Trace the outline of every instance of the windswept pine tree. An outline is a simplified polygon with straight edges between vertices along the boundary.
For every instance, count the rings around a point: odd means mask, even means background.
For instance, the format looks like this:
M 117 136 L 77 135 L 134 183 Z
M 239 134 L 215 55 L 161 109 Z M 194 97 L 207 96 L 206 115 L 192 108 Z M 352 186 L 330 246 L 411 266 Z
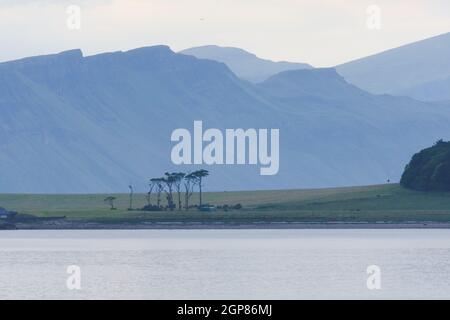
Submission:
M 114 201 L 116 200 L 116 197 L 112 196 L 110 196 L 106 198 L 105 197 L 104 202 L 105 202 L 109 204 L 111 210 L 115 210 L 116 209 L 114 205 Z
M 176 191 L 178 203 L 178 210 L 182 209 L 182 188 L 184 185 L 184 208 L 189 210 L 189 201 L 193 194 L 196 187 L 198 187 L 199 193 L 199 207 L 202 207 L 202 195 L 203 179 L 209 176 L 209 171 L 204 169 L 199 170 L 188 173 L 178 172 L 165 172 L 163 177 L 150 179 L 149 187 L 149 191 L 146 196 L 147 200 L 147 208 L 152 208 L 151 197 L 153 190 L 155 190 L 157 203 L 156 207 L 151 209 L 155 209 L 159 210 L 162 209 L 161 202 L 161 193 L 165 191 L 168 209 L 172 210 L 176 208 L 177 206 L 174 199 L 174 194 Z
M 199 187 L 199 207 L 202 207 L 202 188 L 203 178 L 209 176 L 209 171 L 204 169 L 203 169 L 193 172 L 193 174 L 197 180 L 197 184 Z

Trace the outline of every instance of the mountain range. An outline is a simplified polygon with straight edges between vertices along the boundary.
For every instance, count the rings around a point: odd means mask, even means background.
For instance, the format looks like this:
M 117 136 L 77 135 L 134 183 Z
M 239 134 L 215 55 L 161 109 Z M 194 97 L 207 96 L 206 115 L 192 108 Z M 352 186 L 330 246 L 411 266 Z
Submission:
M 337 66 L 337 71 L 349 82 L 363 89 L 375 94 L 382 94 L 405 95 L 421 100 L 428 101 L 450 100 L 450 32 L 441 35 L 409 44 Z
M 364 90 L 374 94 L 388 94 L 400 96 L 408 96 L 421 101 L 450 101 L 450 45 L 450 32 L 438 36 L 408 44 L 376 54 L 335 66 L 336 70 L 350 83 L 355 85 Z M 287 62 L 274 62 L 266 59 L 262 59 L 253 54 L 238 48 L 209 45 L 187 49 L 179 53 L 192 55 L 203 59 L 209 59 L 225 63 L 236 75 L 243 79 L 256 83 L 266 80 L 271 76 L 283 71 L 303 69 L 312 69 L 311 65 L 303 63 Z
M 276 62 L 266 59 L 262 59 L 251 53 L 239 48 L 231 47 L 222 47 L 214 45 L 208 45 L 206 46 L 194 47 L 181 51 L 180 53 L 194 56 L 201 59 L 209 59 L 225 63 L 238 77 L 255 83 L 264 81 L 273 75 L 283 71 L 299 69 L 312 69 L 311 65 L 304 63 L 298 63 L 282 61 Z
M 0 63 L 0 192 L 21 193 L 82 193 L 123 192 L 131 182 L 137 191 L 145 191 L 148 178 L 160 176 L 166 171 L 192 170 L 198 167 L 172 165 L 170 160 L 171 132 L 178 128 L 192 129 L 193 121 L 202 120 L 205 127 L 222 129 L 233 128 L 280 128 L 280 170 L 276 176 L 259 176 L 259 166 L 220 165 L 203 167 L 211 171 L 204 188 L 210 190 L 274 189 L 358 185 L 384 183 L 387 179 L 398 181 L 405 165 L 414 153 L 441 138 L 449 139 L 450 106 L 446 103 L 425 103 L 406 97 L 372 94 L 348 82 L 332 68 L 282 71 L 257 84 L 241 79 L 224 63 L 173 52 L 168 46 L 152 46 L 121 52 L 106 53 L 86 57 L 78 50 Z

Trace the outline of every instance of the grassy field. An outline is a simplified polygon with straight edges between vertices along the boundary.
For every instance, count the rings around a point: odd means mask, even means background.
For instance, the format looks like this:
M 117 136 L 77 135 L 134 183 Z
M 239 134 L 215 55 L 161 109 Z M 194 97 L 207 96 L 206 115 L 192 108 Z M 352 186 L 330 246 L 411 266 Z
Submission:
M 117 210 L 110 210 L 103 200 L 107 195 L 20 195 L 4 194 L 0 195 L 0 206 L 12 210 L 41 217 L 50 217 L 65 216 L 69 219 L 76 220 L 105 222 L 137 222 L 141 221 L 166 222 L 176 221 L 193 222 L 210 222 L 215 221 L 232 222 L 279 222 L 283 221 L 298 222 L 350 221 L 379 222 L 429 221 L 450 222 L 450 193 L 429 193 L 406 190 L 395 184 L 374 186 L 322 189 L 263 191 L 229 192 L 204 193 L 204 202 L 216 205 L 229 205 L 242 204 L 243 209 L 230 211 L 202 212 L 193 209 L 188 211 L 168 211 L 156 212 L 128 211 L 129 196 L 125 194 L 113 195 L 118 198 L 115 203 Z M 145 194 L 134 194 L 134 207 L 139 208 L 146 204 Z M 197 203 L 199 195 L 194 195 L 191 203 Z

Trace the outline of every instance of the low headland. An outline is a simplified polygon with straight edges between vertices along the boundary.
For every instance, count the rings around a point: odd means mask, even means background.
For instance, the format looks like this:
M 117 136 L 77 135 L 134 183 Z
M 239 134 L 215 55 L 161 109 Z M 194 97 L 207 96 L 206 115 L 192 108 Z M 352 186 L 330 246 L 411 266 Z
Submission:
M 130 208 L 130 194 L 50 195 L 0 194 L 0 206 L 18 213 L 14 216 L 0 219 L 0 229 L 202 229 L 258 229 L 289 228 L 293 229 L 320 228 L 450 228 L 450 192 L 408 190 L 397 184 L 386 184 L 370 186 L 318 189 L 225 192 L 204 192 L 202 196 L 206 208 L 191 207 L 187 210 L 178 208 L 150 211 L 143 211 L 149 200 L 153 203 L 156 199 L 148 199 L 145 194 L 133 194 Z M 199 197 L 199 193 L 193 193 L 191 203 L 195 204 Z M 114 198 L 113 210 L 104 199 Z

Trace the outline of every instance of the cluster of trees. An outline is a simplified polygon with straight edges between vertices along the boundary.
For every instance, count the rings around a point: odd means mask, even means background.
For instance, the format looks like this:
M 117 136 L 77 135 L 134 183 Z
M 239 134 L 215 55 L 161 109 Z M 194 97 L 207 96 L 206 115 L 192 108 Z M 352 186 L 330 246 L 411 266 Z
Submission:
M 404 187 L 411 189 L 423 191 L 450 191 L 450 142 L 444 142 L 443 140 L 439 140 L 431 147 L 423 150 L 415 154 L 412 158 L 410 162 L 406 167 L 401 179 L 400 184 Z
M 202 197 L 202 189 L 204 178 L 210 175 L 208 170 L 201 169 L 190 173 L 176 172 L 166 172 L 163 177 L 154 178 L 150 179 L 149 186 L 149 190 L 146 197 L 147 199 L 147 205 L 141 210 L 150 211 L 161 210 L 165 208 L 162 205 L 162 195 L 165 195 L 167 202 L 167 208 L 171 210 L 184 208 L 185 210 L 189 209 L 189 201 L 194 192 L 196 187 L 199 189 L 199 207 L 203 206 Z M 116 208 L 114 202 L 117 198 L 113 196 L 110 196 L 104 199 L 104 202 L 108 204 L 111 210 L 115 210 Z M 129 203 L 129 210 L 133 210 L 133 198 L 134 190 L 132 185 L 129 185 L 130 192 Z M 156 204 L 152 204 L 152 195 L 156 195 Z
M 199 207 L 203 206 L 202 199 L 202 193 L 203 179 L 209 175 L 209 171 L 202 169 L 190 173 L 176 172 L 166 172 L 163 177 L 155 178 L 150 179 L 149 188 L 147 195 L 147 206 L 143 209 L 158 209 L 162 208 L 161 204 L 162 194 L 165 194 L 167 202 L 167 206 L 169 210 L 173 210 L 177 208 L 182 211 L 183 206 L 186 211 L 189 207 L 189 201 L 196 187 L 199 189 Z M 156 194 L 156 204 L 152 204 L 152 194 Z

